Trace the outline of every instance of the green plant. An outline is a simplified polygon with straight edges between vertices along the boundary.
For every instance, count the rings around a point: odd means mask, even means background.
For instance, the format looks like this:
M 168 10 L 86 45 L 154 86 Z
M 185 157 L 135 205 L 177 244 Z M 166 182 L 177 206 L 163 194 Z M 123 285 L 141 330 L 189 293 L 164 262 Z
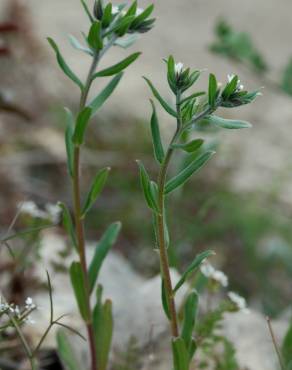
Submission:
M 180 138 L 186 131 L 190 131 L 199 125 L 207 124 L 222 128 L 231 129 L 247 128 L 252 126 L 246 121 L 228 120 L 213 114 L 220 107 L 233 108 L 252 102 L 259 94 L 259 92 L 247 92 L 239 82 L 238 76 L 229 76 L 228 81 L 222 89 L 218 84 L 216 78 L 213 74 L 209 74 L 209 84 L 207 93 L 203 91 L 187 94 L 186 93 L 194 84 L 202 73 L 198 70 L 192 71 L 188 68 L 184 68 L 182 63 L 176 63 L 171 55 L 166 61 L 167 69 L 167 80 L 176 102 L 175 107 L 166 102 L 149 79 L 145 78 L 155 98 L 169 115 L 176 120 L 176 129 L 165 151 L 161 138 L 158 117 L 154 103 L 151 101 L 152 108 L 151 127 L 154 155 L 159 167 L 157 182 L 152 181 L 142 162 L 138 160 L 141 184 L 146 202 L 152 212 L 154 228 L 161 269 L 162 285 L 162 302 L 164 311 L 170 323 L 174 370 L 188 370 L 197 347 L 196 341 L 192 336 L 196 323 L 196 315 L 198 307 L 198 293 L 194 290 L 190 292 L 184 304 L 184 319 L 180 328 L 175 300 L 175 294 L 207 257 L 211 256 L 213 252 L 208 250 L 198 255 L 183 273 L 181 278 L 174 287 L 170 276 L 168 249 L 170 242 L 170 238 L 167 225 L 166 210 L 166 200 L 169 194 L 184 184 L 195 172 L 199 171 L 215 153 L 207 149 L 202 151 L 199 156 L 195 156 L 179 173 L 170 179 L 167 178 L 169 166 L 176 150 L 186 151 L 191 156 L 200 148 L 204 148 L 204 141 L 197 138 L 187 143 L 181 143 Z
M 125 4 L 116 6 L 111 3 L 104 4 L 102 0 L 95 0 L 93 12 L 90 11 L 85 0 L 80 0 L 89 19 L 90 27 L 85 36 L 85 46 L 72 36 L 70 40 L 73 47 L 89 55 L 92 60 L 86 81 L 83 83 L 67 64 L 55 42 L 50 37 L 48 40 L 56 54 L 59 65 L 63 71 L 80 89 L 80 97 L 79 110 L 75 115 L 66 107 L 67 126 L 66 133 L 66 140 L 68 171 L 72 182 L 74 210 L 74 225 L 68 209 L 64 204 L 60 204 L 63 211 L 64 223 L 72 242 L 77 252 L 78 261 L 73 262 L 70 268 L 70 275 L 78 307 L 87 329 L 91 360 L 91 370 L 105 370 L 107 367 L 113 328 L 112 304 L 109 299 L 102 301 L 102 286 L 96 284 L 101 266 L 107 254 L 117 238 L 121 225 L 117 223 L 112 224 L 106 231 L 97 246 L 92 260 L 88 266 L 86 255 L 84 220 L 105 185 L 110 168 L 106 167 L 100 170 L 95 177 L 82 206 L 81 202 L 81 194 L 80 151 L 85 139 L 86 129 L 91 119 L 114 91 L 123 75 L 123 71 L 139 57 L 140 53 L 134 53 L 114 65 L 104 69 L 96 71 L 100 61 L 112 46 L 129 47 L 135 40 L 135 35 L 146 32 L 151 29 L 154 23 L 154 19 L 149 18 L 155 6 L 151 5 L 144 10 L 137 7 L 137 1 L 133 2 L 127 10 Z M 88 95 L 94 81 L 104 77 L 110 77 L 114 76 L 102 91 L 92 100 L 88 102 Z M 92 308 L 90 298 L 96 290 L 96 305 Z M 63 350 L 64 346 L 60 346 L 61 357 L 66 357 L 67 350 Z
M 285 66 L 279 79 L 279 81 L 275 81 L 270 79 L 267 73 L 271 69 L 268 62 L 254 44 L 251 36 L 246 32 L 240 32 L 236 30 L 225 20 L 221 19 L 215 24 L 215 39 L 210 46 L 210 50 L 215 53 L 224 56 L 231 60 L 239 63 L 255 72 L 256 76 L 260 75 L 262 77 L 265 84 L 275 90 L 283 92 L 291 96 L 292 94 L 292 62 L 290 58 Z

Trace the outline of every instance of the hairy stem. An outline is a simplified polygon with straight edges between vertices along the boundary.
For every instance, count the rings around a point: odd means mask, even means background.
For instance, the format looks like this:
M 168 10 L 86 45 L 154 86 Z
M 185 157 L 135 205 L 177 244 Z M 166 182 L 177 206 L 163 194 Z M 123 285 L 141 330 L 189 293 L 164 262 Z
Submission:
M 161 270 L 165 288 L 170 315 L 171 332 L 173 337 L 179 337 L 177 314 L 171 278 L 170 273 L 169 261 L 165 236 L 164 230 L 166 222 L 165 215 L 165 198 L 164 191 L 166 182 L 167 172 L 171 158 L 173 154 L 174 150 L 172 147 L 172 145 L 176 140 L 179 136 L 182 123 L 180 107 L 180 95 L 178 92 L 176 101 L 177 113 L 177 128 L 168 148 L 166 155 L 162 164 L 160 170 L 158 177 L 158 205 L 160 213 L 157 217 L 157 232 L 160 258 Z
M 84 286 L 84 290 L 86 294 L 86 300 L 87 310 L 90 314 L 89 320 L 86 323 L 89 344 L 91 357 L 91 370 L 98 370 L 97 364 L 96 349 L 92 316 L 92 312 L 90 300 L 90 293 L 85 247 L 85 240 L 84 223 L 82 219 L 81 204 L 80 179 L 80 147 L 75 145 L 74 154 L 74 162 L 73 183 L 74 211 L 77 240 L 79 256 L 83 275 Z M 97 52 L 93 59 L 91 67 L 88 74 L 85 86 L 80 99 L 80 110 L 82 110 L 86 105 L 88 95 L 92 82 L 92 76 L 96 69 L 99 59 L 99 55 Z

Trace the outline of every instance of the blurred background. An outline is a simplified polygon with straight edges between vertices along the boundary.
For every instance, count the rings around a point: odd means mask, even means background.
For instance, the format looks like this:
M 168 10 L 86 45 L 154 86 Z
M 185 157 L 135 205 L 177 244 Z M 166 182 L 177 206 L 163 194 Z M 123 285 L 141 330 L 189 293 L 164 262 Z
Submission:
M 171 262 L 180 272 L 193 255 L 207 248 L 216 251 L 216 265 L 229 276 L 231 289 L 247 297 L 251 305 L 272 316 L 281 316 L 291 301 L 292 257 L 292 138 L 290 134 L 292 122 L 292 65 L 291 24 L 292 2 L 288 0 L 229 1 L 225 0 L 160 0 L 155 3 L 156 27 L 130 48 L 142 52 L 141 58 L 128 70 L 119 87 L 91 124 L 83 159 L 83 178 L 84 190 L 98 167 L 112 166 L 110 180 L 99 201 L 89 215 L 87 229 L 87 240 L 97 240 L 108 223 L 119 220 L 123 223 L 123 230 L 115 249 L 129 261 L 135 270 L 146 277 L 153 277 L 159 270 L 157 257 L 153 250 L 154 243 L 150 212 L 146 209 L 140 189 L 135 159 L 142 159 L 155 176 L 157 169 L 153 160 L 149 126 L 150 112 L 149 91 L 141 76 L 148 76 L 169 100 L 171 96 L 167 84 L 163 59 L 171 54 L 186 66 L 207 70 L 197 84 L 198 90 L 206 89 L 208 73 L 213 72 L 224 84 L 228 74 L 239 74 L 242 83 L 250 91 L 261 87 L 263 95 L 253 104 L 234 111 L 223 110 L 219 113 L 226 118 L 231 116 L 250 121 L 253 125 L 252 130 L 234 131 L 199 132 L 200 137 L 206 137 L 217 153 L 207 167 L 171 199 L 168 209 L 172 233 Z M 87 21 L 78 0 L 52 0 L 48 1 L 0 0 L 0 223 L 3 236 L 11 223 L 21 201 L 32 200 L 40 206 L 62 200 L 71 206 L 71 190 L 66 168 L 63 137 L 64 125 L 63 107 L 68 106 L 77 111 L 78 91 L 57 67 L 54 56 L 45 38 L 52 36 L 59 45 L 68 63 L 77 74 L 85 78 L 90 60 L 70 46 L 67 36 L 71 34 L 81 40 L 81 31 L 87 31 Z M 130 52 L 115 48 L 104 61 L 107 66 L 125 57 Z M 11 279 L 10 295 L 18 300 L 26 280 Z M 163 111 L 158 112 L 163 125 L 163 137 L 167 141 L 174 127 Z M 5 257 L 7 251 L 1 250 L 0 274 L 13 270 Z M 17 231 L 31 225 L 29 220 L 20 218 L 14 226 Z M 32 236 L 26 243 L 38 242 L 38 238 Z M 26 257 L 36 252 L 29 248 L 25 252 Z M 144 7 L 150 2 L 141 0 L 138 5 Z M 55 233 L 62 234 L 62 228 L 55 228 Z M 101 87 L 96 83 L 92 91 L 97 91 Z

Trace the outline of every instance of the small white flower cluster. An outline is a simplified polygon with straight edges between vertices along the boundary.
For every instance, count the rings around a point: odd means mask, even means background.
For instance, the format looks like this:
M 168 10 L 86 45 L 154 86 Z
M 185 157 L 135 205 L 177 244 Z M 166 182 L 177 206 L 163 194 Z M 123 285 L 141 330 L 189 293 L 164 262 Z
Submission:
M 46 220 L 50 220 L 54 223 L 58 222 L 60 217 L 61 211 L 60 207 L 58 205 L 47 203 L 44 210 L 40 209 L 37 205 L 37 204 L 32 201 L 25 201 L 25 202 L 20 203 L 19 208 L 21 212 L 29 215 L 34 218 L 44 219 Z
M 183 67 L 184 67 L 183 63 L 179 62 L 180 63 L 176 63 L 174 67 L 176 75 L 180 75 L 183 71 Z
M 0 316 L 7 314 L 8 316 L 13 315 L 14 318 L 23 322 L 32 324 L 36 323 L 31 319 L 30 314 L 33 311 L 38 308 L 37 307 L 36 305 L 33 301 L 31 297 L 27 297 L 23 309 L 19 309 L 21 308 L 19 306 L 12 303 L 10 304 L 3 300 L 3 299 L 0 295 Z
M 248 313 L 250 312 L 248 308 L 247 309 L 247 304 L 245 298 L 244 298 L 238 294 L 234 292 L 231 291 L 227 293 L 228 297 L 235 306 L 237 310 L 242 312 L 244 313 Z
M 242 91 L 244 89 L 244 85 L 242 85 L 240 80 L 238 80 L 236 90 L 238 92 Z M 227 75 L 228 83 L 230 83 L 235 76 L 234 74 L 229 74 Z
M 228 277 L 221 271 L 215 269 L 208 261 L 205 261 L 201 264 L 200 269 L 201 273 L 208 278 L 220 284 L 221 286 L 226 287 L 228 286 Z

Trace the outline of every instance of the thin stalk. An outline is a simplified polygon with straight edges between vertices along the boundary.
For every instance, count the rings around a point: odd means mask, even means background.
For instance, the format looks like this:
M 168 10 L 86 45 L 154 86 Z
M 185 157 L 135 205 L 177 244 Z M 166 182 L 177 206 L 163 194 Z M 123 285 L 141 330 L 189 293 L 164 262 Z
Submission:
M 173 154 L 174 150 L 172 147 L 172 145 L 176 140 L 179 135 L 182 124 L 181 112 L 180 105 L 180 93 L 178 93 L 176 101 L 177 115 L 177 128 L 168 148 L 165 158 L 161 166 L 157 181 L 158 185 L 158 201 L 159 215 L 157 216 L 158 240 L 160 260 L 162 275 L 164 283 L 170 315 L 171 331 L 173 337 L 178 337 L 179 335 L 177 314 L 173 290 L 171 278 L 170 273 L 169 261 L 166 242 L 165 239 L 164 228 L 166 223 L 165 214 L 165 198 L 164 191 L 166 182 L 167 172 L 171 158 Z
M 79 257 L 83 275 L 84 286 L 84 290 L 86 294 L 86 300 L 87 310 L 90 314 L 89 320 L 86 323 L 89 344 L 91 357 L 91 370 L 98 370 L 96 352 L 96 346 L 94 334 L 92 312 L 90 300 L 90 293 L 85 247 L 85 240 L 84 223 L 82 218 L 81 205 L 80 180 L 80 147 L 75 145 L 74 154 L 74 164 L 73 181 L 72 185 L 73 189 L 74 205 L 74 213 Z M 80 102 L 80 111 L 85 107 L 92 81 L 92 77 L 96 69 L 99 59 L 99 55 L 97 52 L 94 56 L 91 67 L 88 74 L 84 89 L 81 95 Z
M 27 357 L 30 363 L 31 369 L 32 370 L 36 370 L 36 362 L 35 357 L 31 350 L 31 349 L 22 332 L 17 322 L 14 318 L 12 314 L 11 316 L 8 312 L 8 315 L 12 323 L 21 342 Z
M 272 326 L 270 317 L 266 317 L 266 319 L 268 326 L 269 330 L 272 340 L 274 348 L 278 358 L 281 369 L 281 370 L 285 370 L 285 367 L 280 350 L 276 339 L 274 331 Z

